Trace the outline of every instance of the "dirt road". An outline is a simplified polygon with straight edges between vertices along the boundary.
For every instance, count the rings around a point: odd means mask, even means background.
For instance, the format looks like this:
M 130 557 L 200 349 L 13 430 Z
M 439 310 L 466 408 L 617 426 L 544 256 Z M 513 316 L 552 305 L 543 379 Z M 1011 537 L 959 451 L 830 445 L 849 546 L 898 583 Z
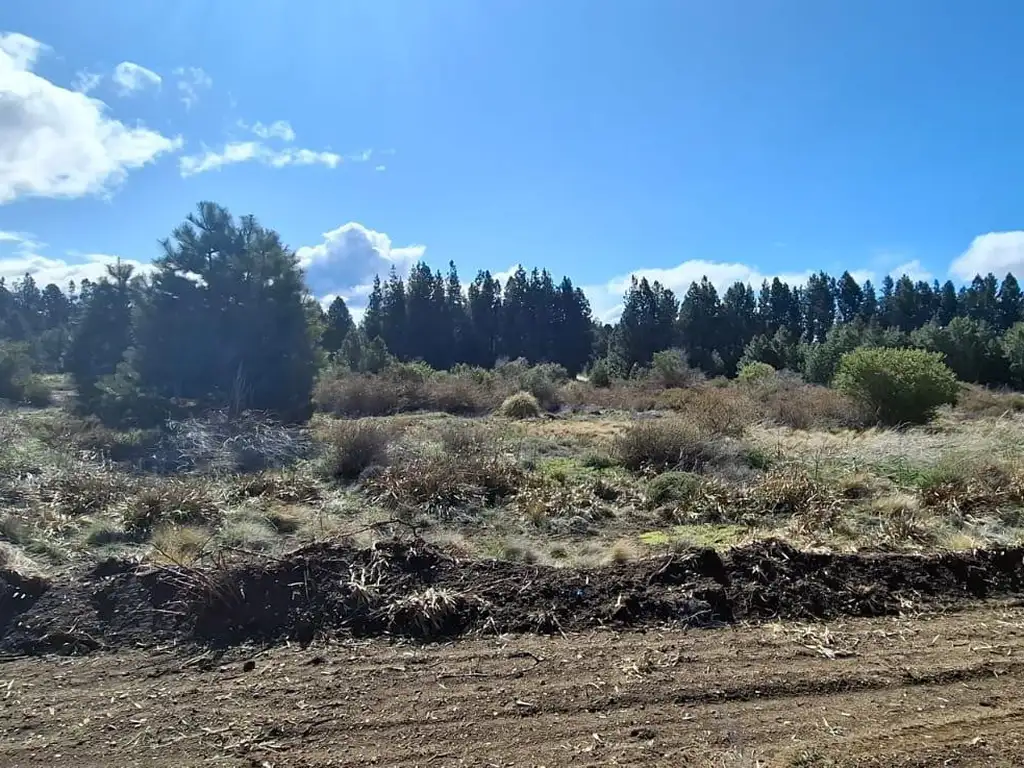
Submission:
M 766 624 L 715 629 L 632 632 L 597 631 L 549 637 L 517 635 L 425 645 L 381 639 L 280 647 L 249 655 L 236 648 L 229 657 L 185 656 L 179 651 L 122 651 L 75 658 L 45 657 L 14 659 L 0 664 L 0 764 L 9 768 L 58 765 L 91 766 L 509 766 L 620 765 L 670 766 L 1024 765 L 1024 608 L 1006 601 L 976 605 L 958 612 L 902 618 L 851 619 L 824 624 Z

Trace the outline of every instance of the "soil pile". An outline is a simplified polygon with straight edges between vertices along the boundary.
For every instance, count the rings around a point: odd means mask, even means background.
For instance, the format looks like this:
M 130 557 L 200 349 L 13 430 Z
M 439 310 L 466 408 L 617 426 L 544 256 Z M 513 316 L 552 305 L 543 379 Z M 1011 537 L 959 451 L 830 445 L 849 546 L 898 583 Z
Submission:
M 707 548 L 656 559 L 580 571 L 497 561 L 461 561 L 421 541 L 395 539 L 362 550 L 335 544 L 314 544 L 284 556 L 206 568 L 157 567 L 112 560 L 49 582 L 0 570 L 0 650 L 18 653 L 77 653 L 107 648 L 186 642 L 221 647 L 245 643 L 293 640 L 303 643 L 331 634 L 408 636 L 429 639 L 481 632 L 559 633 L 596 627 L 712 626 L 741 621 L 892 615 L 1020 592 L 1024 583 L 1024 548 L 920 556 L 882 553 L 836 555 L 801 552 L 778 540 L 758 542 L 721 555 Z

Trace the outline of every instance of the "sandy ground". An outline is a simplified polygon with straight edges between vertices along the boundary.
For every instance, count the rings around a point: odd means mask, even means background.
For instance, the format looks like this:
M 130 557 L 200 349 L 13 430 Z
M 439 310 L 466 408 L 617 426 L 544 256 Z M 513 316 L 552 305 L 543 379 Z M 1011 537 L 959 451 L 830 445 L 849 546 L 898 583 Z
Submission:
M 601 631 L 545 637 L 518 635 L 427 645 L 378 639 L 247 652 L 236 650 L 224 657 L 184 655 L 179 649 L 98 653 L 83 657 L 11 658 L 0 663 L 0 765 L 10 768 L 33 766 L 380 766 L 896 766 L 1007 766 L 1024 764 L 1024 659 L 1024 609 L 1011 602 L 989 602 L 955 612 L 900 618 L 842 620 L 827 624 L 768 624 L 707 630 L 628 632 Z

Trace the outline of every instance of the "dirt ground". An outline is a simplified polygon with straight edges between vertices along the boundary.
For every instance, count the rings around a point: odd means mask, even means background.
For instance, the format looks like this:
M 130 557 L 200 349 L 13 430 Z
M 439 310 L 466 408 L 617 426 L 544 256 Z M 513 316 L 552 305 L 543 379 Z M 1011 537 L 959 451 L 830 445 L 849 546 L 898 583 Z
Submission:
M 550 636 L 518 635 L 427 645 L 381 638 L 283 646 L 249 654 L 239 648 L 220 658 L 210 652 L 185 657 L 180 650 L 128 650 L 77 657 L 22 657 L 0 663 L 0 764 L 9 768 L 62 764 L 80 766 L 493 766 L 632 765 L 657 766 L 1007 766 L 1023 764 L 1024 608 L 1004 601 L 977 604 L 960 611 L 900 618 L 848 619 L 826 624 L 760 624 L 711 629 L 636 632 L 604 630 Z

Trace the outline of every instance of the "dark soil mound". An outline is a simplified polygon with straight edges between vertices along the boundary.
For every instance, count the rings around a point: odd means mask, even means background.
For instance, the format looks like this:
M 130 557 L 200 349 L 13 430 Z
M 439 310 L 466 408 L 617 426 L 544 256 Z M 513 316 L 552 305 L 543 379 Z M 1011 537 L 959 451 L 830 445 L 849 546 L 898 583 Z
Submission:
M 179 642 L 224 647 L 249 642 L 310 641 L 319 636 L 385 634 L 432 638 L 475 632 L 561 632 L 601 626 L 706 626 L 738 621 L 891 615 L 908 609 L 948 607 L 963 601 L 1017 593 L 1024 583 L 1024 548 L 924 556 L 885 554 L 830 555 L 801 552 L 780 541 L 757 542 L 721 556 L 708 548 L 658 559 L 587 570 L 573 570 L 495 561 L 459 561 L 421 541 L 391 540 L 367 550 L 328 544 L 311 545 L 280 558 L 200 569 L 145 567 L 111 560 L 49 584 L 0 570 L 0 649 L 19 653 L 78 652 L 111 647 Z

